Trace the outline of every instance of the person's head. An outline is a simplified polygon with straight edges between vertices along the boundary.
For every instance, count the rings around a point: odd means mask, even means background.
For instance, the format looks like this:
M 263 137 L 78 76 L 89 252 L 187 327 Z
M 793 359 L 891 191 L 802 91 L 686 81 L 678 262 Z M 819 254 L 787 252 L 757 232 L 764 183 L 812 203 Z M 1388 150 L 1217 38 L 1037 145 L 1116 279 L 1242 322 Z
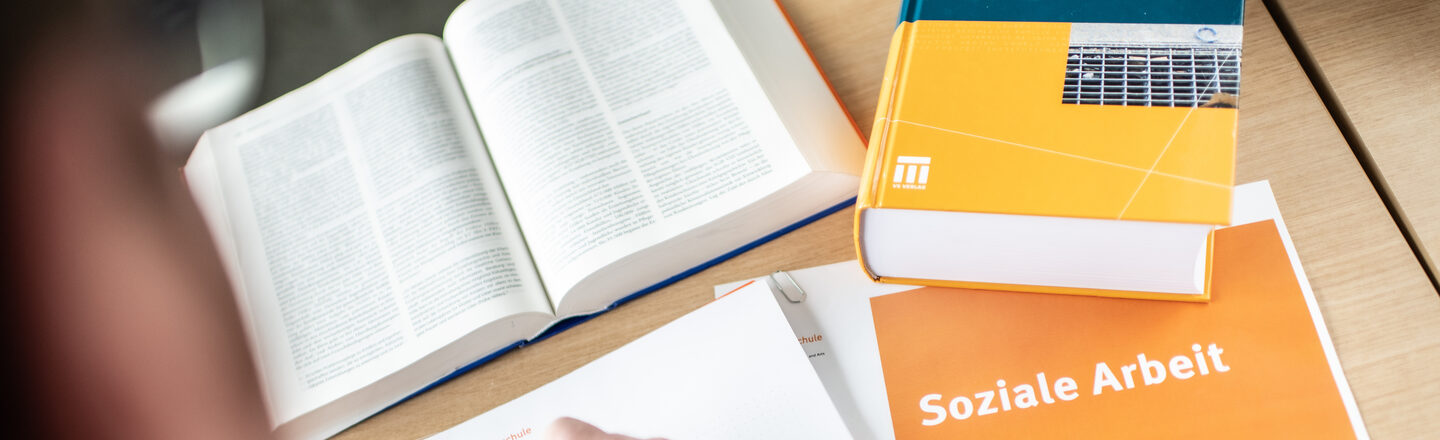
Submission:
M 6 2 L 2 57 L 10 63 L 0 77 L 0 132 L 5 144 L 0 153 L 0 208 L 4 213 L 0 241 L 6 295 L 0 301 L 0 348 L 10 355 L 4 385 L 18 437 L 169 438 L 263 437 L 268 431 L 234 303 L 208 235 L 182 183 L 176 161 L 160 155 L 145 119 L 145 108 L 169 78 L 164 70 L 155 68 L 157 46 L 146 42 L 144 9 L 157 2 L 56 0 L 43 2 Z

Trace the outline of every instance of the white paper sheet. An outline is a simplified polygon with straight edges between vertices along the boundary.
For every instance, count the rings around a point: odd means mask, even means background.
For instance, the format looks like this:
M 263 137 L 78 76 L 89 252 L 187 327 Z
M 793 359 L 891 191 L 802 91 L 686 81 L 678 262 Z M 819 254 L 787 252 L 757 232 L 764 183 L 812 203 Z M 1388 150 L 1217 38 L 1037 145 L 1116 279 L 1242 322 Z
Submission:
M 869 298 L 918 288 L 914 286 L 875 283 L 868 279 L 856 260 L 788 272 L 804 290 L 807 298 L 801 303 L 791 303 L 777 290 L 773 293 L 790 324 L 797 341 L 804 341 L 802 345 L 850 431 L 859 439 L 894 439 L 870 306 Z M 760 278 L 751 286 L 768 284 L 791 290 L 790 280 L 778 275 L 778 284 L 768 278 Z M 716 286 L 716 295 L 730 291 L 745 281 Z
M 558 417 L 571 417 L 590 423 L 604 431 L 642 438 L 660 437 L 675 439 L 746 439 L 851 438 L 840 417 L 791 332 L 785 319 L 765 285 L 756 282 L 699 309 L 539 389 L 433 437 L 439 439 L 545 438 L 543 429 Z

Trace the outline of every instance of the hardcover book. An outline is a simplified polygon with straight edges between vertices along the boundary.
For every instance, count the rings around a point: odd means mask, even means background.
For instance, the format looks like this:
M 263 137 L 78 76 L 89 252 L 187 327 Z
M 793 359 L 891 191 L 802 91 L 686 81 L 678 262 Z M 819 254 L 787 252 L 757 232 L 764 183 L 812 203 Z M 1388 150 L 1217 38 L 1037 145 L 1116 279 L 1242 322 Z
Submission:
M 855 236 L 862 267 L 876 280 L 897 283 L 1196 301 L 1208 300 L 1211 232 L 1227 223 L 1233 182 L 1243 4 L 1242 0 L 1147 2 L 1137 0 L 1069 1 L 907 0 L 893 38 L 858 201 Z
M 772 0 L 561 1 L 509 0 L 463 3 L 448 18 L 443 37 L 410 34 L 379 44 L 316 81 L 204 134 L 183 173 L 211 229 L 234 284 L 277 438 L 327 437 L 409 396 L 501 353 L 545 337 L 850 203 L 863 159 L 863 141 L 777 3 Z

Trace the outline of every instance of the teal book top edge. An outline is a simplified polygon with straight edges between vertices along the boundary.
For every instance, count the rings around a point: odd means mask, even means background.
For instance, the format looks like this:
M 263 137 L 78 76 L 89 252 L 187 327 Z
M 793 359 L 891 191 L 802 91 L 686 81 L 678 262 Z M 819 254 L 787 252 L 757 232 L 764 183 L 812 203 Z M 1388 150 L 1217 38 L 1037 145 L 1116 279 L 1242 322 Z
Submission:
M 1243 25 L 1244 0 L 995 0 L 902 0 L 897 26 L 902 22 L 922 20 L 1100 23 Z

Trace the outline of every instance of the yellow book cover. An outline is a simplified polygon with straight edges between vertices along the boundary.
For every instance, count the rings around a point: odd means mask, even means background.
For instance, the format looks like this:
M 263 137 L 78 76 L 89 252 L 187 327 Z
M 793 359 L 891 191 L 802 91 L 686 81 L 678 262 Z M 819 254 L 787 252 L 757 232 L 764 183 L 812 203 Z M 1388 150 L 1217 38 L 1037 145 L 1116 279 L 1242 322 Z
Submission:
M 1233 182 L 1243 1 L 1146 3 L 1136 0 L 1021 2 L 978 0 L 908 0 L 894 34 L 858 200 L 856 238 L 862 264 L 874 279 L 902 283 L 1195 301 L 1208 301 L 1210 232 L 1227 223 Z

